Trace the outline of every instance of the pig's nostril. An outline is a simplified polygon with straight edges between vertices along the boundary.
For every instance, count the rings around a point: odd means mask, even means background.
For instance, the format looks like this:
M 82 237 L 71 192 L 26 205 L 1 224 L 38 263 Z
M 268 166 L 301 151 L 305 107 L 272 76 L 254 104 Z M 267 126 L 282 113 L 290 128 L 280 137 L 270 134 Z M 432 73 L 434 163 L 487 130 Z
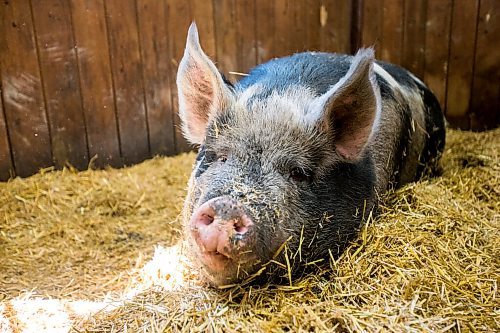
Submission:
M 250 227 L 241 220 L 239 218 L 234 224 L 234 228 L 235 232 L 242 235 L 248 232 L 249 228 Z
M 206 214 L 201 214 L 201 215 L 198 220 L 198 224 L 206 225 L 210 225 L 214 220 L 214 217 L 212 215 L 208 214 L 204 213 Z

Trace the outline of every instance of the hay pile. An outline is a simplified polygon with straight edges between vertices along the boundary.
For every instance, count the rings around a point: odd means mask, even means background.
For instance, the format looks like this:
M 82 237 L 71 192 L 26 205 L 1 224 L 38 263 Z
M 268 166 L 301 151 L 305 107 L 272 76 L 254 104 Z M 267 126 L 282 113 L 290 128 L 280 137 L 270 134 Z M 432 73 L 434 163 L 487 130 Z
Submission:
M 107 293 L 117 291 L 121 292 L 129 281 L 128 271 L 135 266 L 142 266 L 144 257 L 150 257 L 156 244 L 171 245 L 179 236 L 179 224 L 176 218 L 183 202 L 184 191 L 192 163 L 192 156 L 181 155 L 177 157 L 165 159 L 154 159 L 128 169 L 78 172 L 68 169 L 56 172 L 44 172 L 26 179 L 15 179 L 7 183 L 0 183 L 0 274 L 0 300 L 13 298 L 23 291 L 32 291 L 40 295 L 55 297 L 99 299 Z
M 176 218 L 182 201 L 183 191 L 193 159 L 192 155 L 152 160 L 128 169 L 76 173 L 72 171 L 48 172 L 23 180 L 16 180 L 0 185 L 0 258 L 0 331 L 27 328 L 26 321 L 19 322 L 19 310 L 13 309 L 21 293 L 32 290 L 46 298 L 72 300 L 102 300 L 103 296 L 120 301 L 105 308 L 97 306 L 90 316 L 67 315 L 74 331 L 239 331 L 432 331 L 500 331 L 500 303 L 498 287 L 500 274 L 500 129 L 483 133 L 450 131 L 445 154 L 442 161 L 443 175 L 407 186 L 387 196 L 380 217 L 363 228 L 358 238 L 339 259 L 288 286 L 271 285 L 238 287 L 225 290 L 215 290 L 200 285 L 180 253 L 159 247 L 154 258 L 141 268 L 153 252 L 154 245 L 171 246 L 179 236 L 180 225 Z M 24 297 L 24 309 L 34 296 Z

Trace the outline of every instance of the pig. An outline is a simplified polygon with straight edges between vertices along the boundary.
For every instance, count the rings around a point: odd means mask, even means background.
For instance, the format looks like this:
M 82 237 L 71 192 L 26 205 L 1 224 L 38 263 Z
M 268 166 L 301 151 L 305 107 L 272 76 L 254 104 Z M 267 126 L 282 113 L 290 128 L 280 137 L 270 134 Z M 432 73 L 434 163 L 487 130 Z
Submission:
M 185 52 L 178 68 L 177 79 L 180 118 L 183 133 L 189 142 L 200 147 L 189 183 L 182 215 L 190 255 L 205 281 L 218 287 L 247 281 L 259 275 L 267 279 L 277 276 L 298 276 L 308 264 L 338 256 L 356 234 L 362 224 L 375 213 L 380 197 L 389 190 L 419 179 L 428 170 L 435 170 L 445 143 L 444 118 L 437 99 L 421 80 L 401 67 L 375 60 L 373 48 L 360 49 L 354 56 L 319 52 L 306 52 L 272 60 L 256 67 L 240 81 L 233 84 L 222 75 L 200 46 L 197 28 L 193 22 L 188 31 Z

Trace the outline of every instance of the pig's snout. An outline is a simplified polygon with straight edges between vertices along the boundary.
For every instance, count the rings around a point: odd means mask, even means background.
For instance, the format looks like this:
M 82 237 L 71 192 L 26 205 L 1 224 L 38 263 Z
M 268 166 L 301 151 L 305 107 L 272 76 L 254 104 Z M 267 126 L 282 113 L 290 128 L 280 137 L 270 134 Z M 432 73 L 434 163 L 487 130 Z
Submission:
M 217 197 L 206 202 L 193 212 L 190 222 L 191 232 L 205 263 L 210 269 L 215 270 L 224 269 L 219 261 L 232 260 L 237 261 L 242 253 L 248 251 L 248 248 L 252 248 L 252 239 L 251 235 L 254 224 L 250 217 L 246 214 L 239 202 L 233 199 L 225 197 Z

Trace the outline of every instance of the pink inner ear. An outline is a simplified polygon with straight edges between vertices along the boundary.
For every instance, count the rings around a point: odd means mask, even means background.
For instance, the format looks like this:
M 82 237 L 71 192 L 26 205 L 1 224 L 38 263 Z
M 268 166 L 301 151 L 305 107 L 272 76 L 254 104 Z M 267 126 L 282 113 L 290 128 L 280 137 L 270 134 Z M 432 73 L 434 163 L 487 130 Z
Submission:
M 346 95 L 348 96 L 343 96 L 342 100 L 341 101 L 344 106 L 345 109 L 344 112 L 347 112 L 348 107 L 352 108 L 355 104 L 357 102 L 356 97 L 351 95 Z
M 347 159 L 353 160 L 358 158 L 368 140 L 371 130 L 375 113 L 364 105 L 360 105 L 359 97 L 351 95 L 342 96 L 341 106 L 333 109 L 334 132 L 336 151 L 342 156 Z
M 358 128 L 355 132 L 348 136 L 340 139 L 335 143 L 336 151 L 345 158 L 352 160 L 358 158 L 362 150 L 366 143 L 368 136 L 369 138 L 371 127 L 366 125 L 364 128 Z
M 378 89 L 376 85 L 375 77 L 371 65 L 373 61 L 373 51 L 369 50 L 365 52 L 360 51 L 353 59 L 347 75 L 320 98 L 327 101 L 322 105 L 324 118 L 322 120 L 326 126 L 326 130 L 332 134 L 333 143 L 338 153 L 343 157 L 350 160 L 355 160 L 359 158 L 369 138 L 377 112 L 377 99 Z
M 187 106 L 191 109 L 191 113 L 197 120 L 205 123 L 208 120 L 210 109 L 214 102 L 214 94 L 213 85 L 210 79 L 207 75 L 205 71 L 201 68 L 199 64 L 195 63 L 191 65 L 189 70 L 190 92 L 186 94 L 186 98 Z

